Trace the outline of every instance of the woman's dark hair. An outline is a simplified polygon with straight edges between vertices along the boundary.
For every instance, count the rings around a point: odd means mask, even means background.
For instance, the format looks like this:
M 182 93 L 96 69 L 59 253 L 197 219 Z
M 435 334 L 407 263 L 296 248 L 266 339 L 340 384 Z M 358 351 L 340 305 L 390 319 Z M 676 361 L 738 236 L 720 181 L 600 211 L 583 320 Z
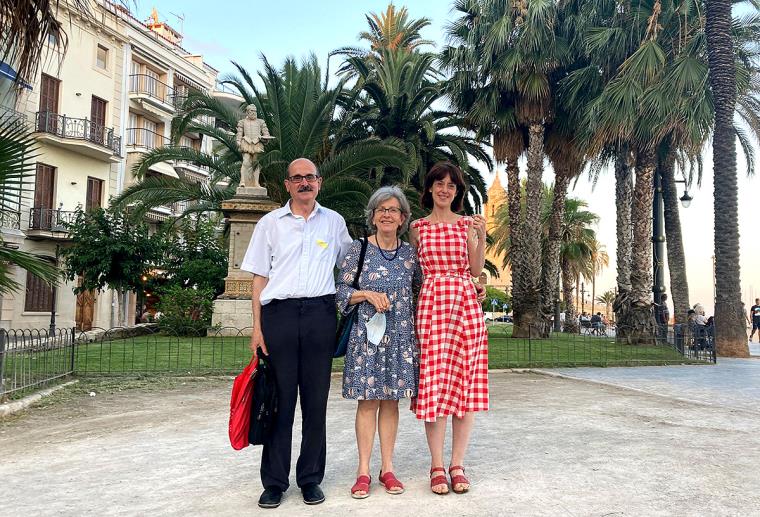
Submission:
M 432 209 L 434 205 L 431 192 L 430 191 L 434 183 L 449 177 L 457 188 L 457 193 L 451 205 L 452 212 L 459 212 L 463 210 L 463 201 L 467 188 L 462 171 L 459 167 L 450 162 L 443 161 L 434 164 L 425 176 L 423 191 L 420 198 L 421 205 L 425 208 Z

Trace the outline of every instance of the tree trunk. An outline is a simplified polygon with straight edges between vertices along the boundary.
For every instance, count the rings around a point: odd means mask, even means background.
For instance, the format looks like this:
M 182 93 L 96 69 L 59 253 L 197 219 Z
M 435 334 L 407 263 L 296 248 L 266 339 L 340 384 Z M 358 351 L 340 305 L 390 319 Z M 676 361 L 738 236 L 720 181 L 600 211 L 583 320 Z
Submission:
M 651 149 L 639 148 L 636 153 L 636 177 L 633 200 L 631 207 L 631 220 L 633 231 L 633 240 L 631 258 L 631 289 L 629 301 L 630 307 L 625 319 L 619 322 L 624 337 L 633 343 L 645 342 L 653 338 L 654 324 L 651 299 L 652 281 L 652 206 L 654 195 L 654 175 L 657 165 L 655 152 Z
M 542 311 L 546 320 L 553 312 L 554 301 L 557 296 L 560 268 L 560 257 L 562 241 L 562 222 L 564 217 L 565 201 L 570 177 L 568 169 L 557 169 L 556 175 L 547 241 L 543 254 L 541 286 Z
M 664 207 L 664 217 L 666 236 L 667 256 L 670 278 L 670 288 L 673 306 L 674 322 L 678 324 L 685 324 L 687 320 L 687 314 L 690 307 L 689 298 L 689 293 L 680 220 L 678 192 L 675 181 L 675 154 L 671 147 L 665 157 L 660 159 L 658 168 L 661 175 Z
M 596 264 L 593 264 L 592 279 L 592 288 L 591 309 L 591 315 L 595 314 L 595 305 L 596 301 L 595 294 L 595 290 L 596 268 Z
M 562 279 L 563 297 L 565 304 L 565 317 L 563 331 L 569 333 L 576 333 L 579 331 L 578 326 L 578 322 L 573 299 L 574 280 L 572 271 L 567 260 L 562 260 Z
M 513 337 L 548 337 L 548 321 L 543 316 L 542 311 L 540 282 L 541 278 L 542 254 L 541 202 L 543 186 L 542 182 L 544 130 L 543 124 L 534 122 L 529 126 L 529 137 L 526 194 L 526 210 L 524 223 L 521 232 L 521 259 L 520 290 L 523 298 L 522 309 L 519 319 L 515 319 L 513 330 Z
M 708 0 L 706 10 L 707 19 L 706 29 L 710 84 L 712 88 L 715 117 L 713 145 L 714 199 L 714 244 L 716 289 L 715 312 L 715 335 L 717 353 L 724 356 L 749 357 L 749 351 L 743 309 L 741 301 L 739 251 L 736 149 L 733 122 L 736 99 L 736 75 L 732 37 L 731 0 Z
M 616 230 L 617 244 L 616 251 L 617 273 L 617 295 L 613 303 L 613 308 L 617 324 L 625 320 L 629 305 L 628 301 L 631 289 L 631 258 L 632 240 L 631 209 L 633 190 L 630 162 L 630 154 L 626 145 L 618 150 L 615 162 L 615 171 L 616 185 L 615 189 L 616 203 Z
M 510 246 L 511 288 L 513 317 L 516 321 L 523 312 L 522 307 L 523 296 L 520 290 L 522 284 L 520 280 L 522 272 L 522 261 L 520 232 L 521 220 L 521 192 L 519 174 L 518 156 L 507 156 L 506 161 L 507 183 L 507 197 L 509 217 Z

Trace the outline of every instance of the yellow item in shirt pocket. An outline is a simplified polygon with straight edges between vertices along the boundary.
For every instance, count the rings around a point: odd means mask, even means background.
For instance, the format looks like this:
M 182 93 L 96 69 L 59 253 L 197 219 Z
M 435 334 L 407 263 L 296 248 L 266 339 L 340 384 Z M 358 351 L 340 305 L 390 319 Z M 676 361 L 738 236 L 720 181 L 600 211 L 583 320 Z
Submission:
M 317 239 L 316 242 L 317 245 L 323 249 L 327 249 L 328 247 L 328 243 L 325 241 L 321 239 Z

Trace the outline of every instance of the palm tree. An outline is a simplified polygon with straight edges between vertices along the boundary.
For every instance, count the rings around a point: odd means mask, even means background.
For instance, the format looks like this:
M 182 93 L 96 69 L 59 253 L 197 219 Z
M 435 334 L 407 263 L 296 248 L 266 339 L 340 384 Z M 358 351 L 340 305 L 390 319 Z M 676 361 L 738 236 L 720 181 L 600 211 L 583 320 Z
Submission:
M 606 250 L 606 246 L 595 240 L 591 258 L 592 285 L 591 312 L 594 313 L 594 304 L 596 299 L 595 286 L 597 274 L 601 272 L 606 267 L 609 265 L 609 256 Z
M 398 143 L 369 138 L 358 141 L 349 141 L 340 134 L 342 128 L 336 118 L 339 97 L 347 94 L 341 82 L 336 88 L 323 88 L 317 59 L 313 56 L 300 66 L 292 59 L 287 60 L 281 69 L 275 68 L 263 57 L 264 70 L 258 75 L 265 88 L 257 88 L 251 75 L 242 67 L 236 64 L 239 76 L 228 78 L 227 83 L 236 87 L 247 104 L 255 104 L 275 139 L 266 144 L 264 153 L 258 158 L 262 179 L 272 200 L 282 204 L 288 198 L 283 183 L 287 164 L 297 157 L 307 157 L 316 163 L 323 178 L 319 202 L 338 211 L 356 229 L 363 219 L 363 209 L 372 190 L 367 171 L 377 168 L 404 166 L 406 154 Z M 233 196 L 239 180 L 239 171 L 242 158 L 233 134 L 228 128 L 234 128 L 242 113 L 227 108 L 215 99 L 203 93 L 191 93 L 172 125 L 173 143 L 188 130 L 216 140 L 214 155 L 173 145 L 151 151 L 135 167 L 133 172 L 140 182 L 127 188 L 113 201 L 116 206 L 131 205 L 137 215 L 152 207 L 185 201 L 189 206 L 182 215 L 207 211 L 219 211 L 222 201 Z M 149 165 L 168 160 L 186 160 L 207 168 L 210 177 L 201 183 L 185 178 L 146 177 Z M 198 122 L 201 116 L 213 117 L 215 123 Z
M 611 307 L 615 300 L 616 294 L 614 289 L 609 289 L 600 296 L 596 297 L 596 301 L 605 305 L 605 316 L 609 321 Z
M 426 45 L 433 45 L 432 41 L 422 39 L 420 31 L 431 24 L 431 20 L 425 17 L 417 19 L 409 19 L 408 11 L 406 7 L 398 9 L 391 2 L 387 7 L 385 12 L 380 14 L 372 13 L 365 15 L 369 27 L 368 31 L 359 32 L 359 40 L 369 42 L 371 51 L 358 47 L 344 47 L 331 52 L 331 55 L 345 55 L 351 57 L 372 58 L 376 60 L 382 60 L 382 51 L 392 51 L 401 50 L 412 52 Z
M 462 133 L 461 128 L 465 123 L 458 115 L 432 107 L 443 98 L 442 83 L 437 79 L 440 74 L 433 66 L 434 55 L 403 50 L 382 50 L 378 52 L 380 60 L 351 57 L 346 59 L 346 69 L 352 71 L 357 78 L 353 93 L 345 103 L 346 138 L 353 140 L 373 137 L 385 141 L 402 143 L 408 154 L 404 167 L 377 171 L 376 179 L 382 184 L 406 184 L 421 193 L 425 174 L 434 163 L 445 159 L 459 165 L 469 186 L 469 196 L 465 198 L 468 212 L 477 211 L 486 195 L 485 183 L 479 171 L 470 162 L 470 156 L 492 168 L 491 159 L 484 150 L 482 141 L 476 137 Z
M 0 217 L 4 218 L 12 216 L 20 221 L 20 209 L 22 197 L 28 196 L 29 188 L 35 170 L 36 143 L 21 119 L 14 116 L 0 115 Z M 58 280 L 58 269 L 48 261 L 34 254 L 6 246 L 0 233 L 0 296 L 17 291 L 22 286 L 13 279 L 12 266 L 18 266 L 52 284 L 56 284 Z
M 498 8 L 482 0 L 456 0 L 453 9 L 461 15 L 449 25 L 447 32 L 451 44 L 443 48 L 440 57 L 442 68 L 450 73 L 446 88 L 449 100 L 455 111 L 463 116 L 466 123 L 478 136 L 492 139 L 495 162 L 506 165 L 510 241 L 513 312 L 517 320 L 522 318 L 524 297 L 521 290 L 524 284 L 521 238 L 521 191 L 518 161 L 527 147 L 527 135 L 517 123 L 514 92 L 503 87 L 500 82 L 493 80 L 495 64 L 501 55 L 504 48 L 514 43 L 506 19 L 500 24 L 493 14 Z M 503 3 L 502 8 L 508 9 L 507 3 Z
M 747 357 L 749 353 L 741 299 L 739 253 L 736 147 L 733 123 L 737 93 L 737 78 L 732 37 L 732 0 L 707 0 L 706 13 L 707 20 L 705 29 L 709 67 L 709 78 L 712 89 L 715 120 L 713 138 L 714 205 L 715 219 L 714 227 L 716 298 L 715 302 L 716 348 L 721 355 Z
M 446 68 L 454 74 L 451 95 L 462 98 L 455 102 L 467 117 L 493 136 L 505 138 L 514 130 L 515 122 L 528 131 L 528 164 L 527 201 L 520 234 L 521 272 L 513 281 L 521 297 L 520 310 L 515 312 L 514 336 L 545 335 L 547 331 L 541 303 L 541 262 L 540 221 L 545 128 L 551 119 L 551 84 L 549 76 L 566 60 L 567 49 L 564 40 L 554 29 L 557 23 L 557 3 L 550 0 L 534 0 L 530 2 L 480 1 L 463 0 L 454 4 L 461 16 L 448 31 L 453 43 L 440 56 Z M 484 91 L 477 91 L 477 85 L 486 83 L 493 85 Z M 495 108 L 495 116 L 483 113 L 483 107 Z M 480 102 L 471 100 L 472 94 L 482 98 Z
M 559 225 L 561 237 L 559 255 L 562 280 L 563 299 L 565 306 L 565 332 L 577 332 L 577 324 L 572 294 L 576 277 L 592 278 L 592 263 L 595 251 L 603 247 L 596 241 L 596 233 L 592 227 L 600 220 L 598 215 L 584 209 L 587 205 L 585 201 L 572 197 L 566 197 L 564 201 L 565 205 L 562 211 L 563 219 Z M 490 246 L 494 249 L 504 252 L 504 267 L 513 267 L 518 257 L 514 256 L 511 240 L 509 219 L 511 212 L 509 205 L 503 205 L 495 214 L 496 227 L 491 236 L 492 240 Z M 544 186 L 542 213 L 542 248 L 543 262 L 550 251 L 549 237 L 554 235 L 555 216 L 556 212 L 553 201 L 556 197 L 552 187 Z

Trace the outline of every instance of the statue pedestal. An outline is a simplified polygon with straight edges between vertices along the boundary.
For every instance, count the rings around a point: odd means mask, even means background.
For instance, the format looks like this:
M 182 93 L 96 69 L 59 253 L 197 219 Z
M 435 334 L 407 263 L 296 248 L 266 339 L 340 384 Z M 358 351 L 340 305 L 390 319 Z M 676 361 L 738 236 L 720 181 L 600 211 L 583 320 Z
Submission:
M 212 318 L 212 325 L 222 327 L 221 335 L 238 335 L 241 330 L 243 335 L 251 335 L 252 313 L 251 299 L 253 274 L 239 269 L 244 257 L 256 224 L 263 216 L 280 207 L 267 197 L 267 189 L 260 187 L 240 187 L 234 197 L 222 203 L 222 210 L 230 225 L 228 274 L 225 280 L 225 292 L 215 300 Z

